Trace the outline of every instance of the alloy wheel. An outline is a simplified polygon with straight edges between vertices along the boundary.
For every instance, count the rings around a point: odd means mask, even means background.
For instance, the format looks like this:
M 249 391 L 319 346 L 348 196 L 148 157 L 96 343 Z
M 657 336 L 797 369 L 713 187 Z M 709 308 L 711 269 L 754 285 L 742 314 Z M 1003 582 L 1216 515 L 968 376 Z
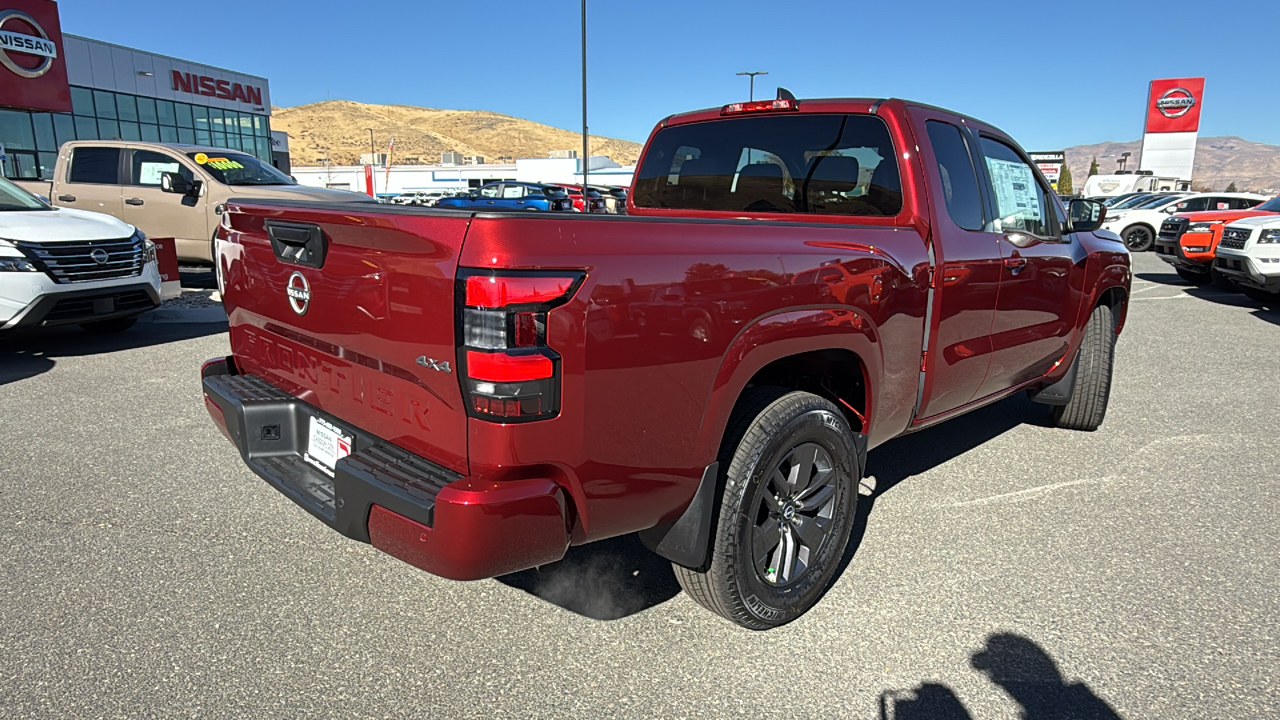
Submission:
M 766 584 L 774 586 L 788 585 L 803 577 L 828 540 L 836 524 L 833 517 L 836 505 L 838 475 L 830 454 L 820 444 L 806 443 L 790 450 L 772 471 L 758 492 L 753 513 L 754 523 L 752 534 L 752 561 L 758 575 Z

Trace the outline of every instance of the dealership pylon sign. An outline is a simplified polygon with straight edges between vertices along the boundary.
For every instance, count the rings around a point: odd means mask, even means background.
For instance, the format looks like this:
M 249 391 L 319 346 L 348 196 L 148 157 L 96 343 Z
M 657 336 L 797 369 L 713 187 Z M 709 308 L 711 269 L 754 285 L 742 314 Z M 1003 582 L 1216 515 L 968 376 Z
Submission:
M 1202 108 L 1205 82 L 1204 78 L 1157 79 L 1151 82 L 1147 99 L 1145 128 L 1140 159 L 1140 169 L 1161 177 L 1174 177 L 1188 181 L 1192 178 L 1195 152 Z
M 72 109 L 65 59 L 62 50 L 62 38 L 57 4 L 51 0 L 0 0 L 0 106 L 68 112 Z

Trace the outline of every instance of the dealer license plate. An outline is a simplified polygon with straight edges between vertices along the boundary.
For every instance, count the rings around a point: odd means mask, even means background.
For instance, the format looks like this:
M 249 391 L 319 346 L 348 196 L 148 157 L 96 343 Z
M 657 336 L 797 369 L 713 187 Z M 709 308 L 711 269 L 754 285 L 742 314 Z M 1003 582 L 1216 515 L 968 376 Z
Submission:
M 333 477 L 337 460 L 352 454 L 353 438 L 332 424 L 314 416 L 310 418 L 308 447 L 304 457 L 310 463 Z

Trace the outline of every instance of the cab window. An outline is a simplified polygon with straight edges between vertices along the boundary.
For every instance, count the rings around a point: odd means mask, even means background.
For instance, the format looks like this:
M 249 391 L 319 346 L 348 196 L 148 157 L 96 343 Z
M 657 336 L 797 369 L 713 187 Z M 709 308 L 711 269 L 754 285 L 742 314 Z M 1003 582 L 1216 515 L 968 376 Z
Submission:
M 981 146 L 996 207 L 995 232 L 1022 232 L 1041 237 L 1053 237 L 1057 235 L 1055 223 L 1051 216 L 1051 205 L 1046 192 L 1038 183 L 1034 169 L 1010 146 L 1000 141 L 987 137 L 981 137 Z
M 968 230 L 981 230 L 984 225 L 981 197 L 972 160 L 964 140 L 958 128 L 951 124 L 928 119 L 926 126 L 940 176 L 948 215 L 960 228 Z
M 130 184 L 144 186 L 157 187 L 161 185 L 160 177 L 163 172 L 170 172 L 179 173 L 190 182 L 194 177 L 193 172 L 177 160 L 169 155 L 153 151 L 135 150 L 132 155 L 130 178 Z
M 117 184 L 121 149 L 114 147 L 75 147 L 73 152 L 68 174 L 67 182 L 72 183 L 99 184 Z

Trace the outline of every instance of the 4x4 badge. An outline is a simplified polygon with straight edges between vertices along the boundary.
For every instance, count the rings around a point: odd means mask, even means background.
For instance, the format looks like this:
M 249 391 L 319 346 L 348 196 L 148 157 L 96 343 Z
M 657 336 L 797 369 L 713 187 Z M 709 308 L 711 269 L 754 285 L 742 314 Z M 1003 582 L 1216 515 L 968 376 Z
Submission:
M 417 364 L 430 369 L 447 373 L 453 372 L 448 361 L 436 361 L 435 359 L 421 356 L 416 359 Z

